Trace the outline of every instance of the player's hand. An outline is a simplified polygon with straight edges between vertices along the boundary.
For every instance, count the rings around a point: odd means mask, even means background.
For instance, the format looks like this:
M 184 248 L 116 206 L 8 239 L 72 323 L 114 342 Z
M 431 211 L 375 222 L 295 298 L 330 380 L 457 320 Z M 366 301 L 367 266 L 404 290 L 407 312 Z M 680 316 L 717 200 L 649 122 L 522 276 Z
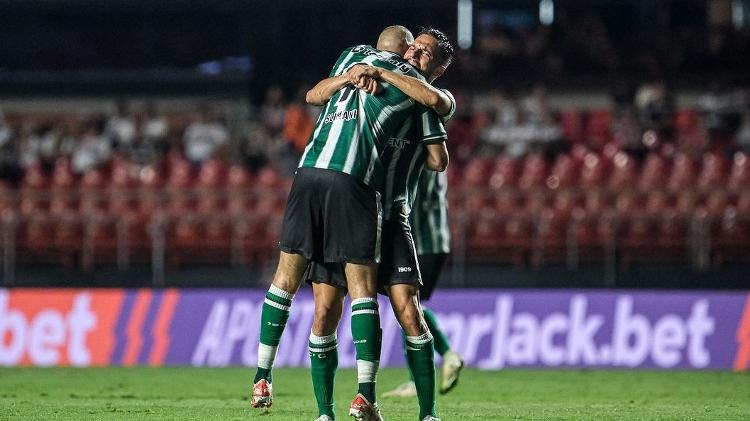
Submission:
M 353 83 L 352 84 L 355 88 L 360 89 L 369 93 L 373 95 L 379 93 L 380 86 L 376 80 L 370 77 L 366 76 L 362 76 Z
M 363 64 L 357 64 L 348 70 L 347 73 L 350 83 L 355 84 L 363 77 L 367 77 L 376 79 L 380 76 L 380 72 L 378 68 L 371 66 Z

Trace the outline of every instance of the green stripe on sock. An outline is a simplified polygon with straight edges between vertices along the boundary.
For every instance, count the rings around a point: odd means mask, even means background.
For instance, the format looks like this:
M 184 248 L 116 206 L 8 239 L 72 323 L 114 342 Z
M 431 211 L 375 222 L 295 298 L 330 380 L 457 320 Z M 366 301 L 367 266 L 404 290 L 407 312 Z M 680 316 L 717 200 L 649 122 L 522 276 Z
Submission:
M 287 299 L 274 294 L 269 291 L 267 292 L 266 293 L 266 298 L 276 303 L 281 304 L 285 306 L 290 306 L 292 302 L 292 300 Z

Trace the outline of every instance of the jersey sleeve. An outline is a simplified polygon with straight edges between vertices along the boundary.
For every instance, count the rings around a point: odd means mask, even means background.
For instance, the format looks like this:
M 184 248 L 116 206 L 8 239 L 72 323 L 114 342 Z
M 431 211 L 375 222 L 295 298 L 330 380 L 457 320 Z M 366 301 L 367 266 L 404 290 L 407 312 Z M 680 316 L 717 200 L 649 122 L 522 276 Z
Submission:
M 447 139 L 447 133 L 443 123 L 436 113 L 431 109 L 422 106 L 422 110 L 420 114 L 420 118 L 423 136 L 421 142 L 425 144 L 432 144 L 445 142 Z
M 440 117 L 442 122 L 445 124 L 452 118 L 456 111 L 456 102 L 454 97 L 451 92 L 446 89 L 438 89 L 443 92 L 449 99 L 451 104 L 450 109 L 448 113 Z
M 329 77 L 337 76 L 343 73 L 347 68 L 352 54 L 353 47 L 349 47 L 342 52 L 333 67 L 329 75 Z

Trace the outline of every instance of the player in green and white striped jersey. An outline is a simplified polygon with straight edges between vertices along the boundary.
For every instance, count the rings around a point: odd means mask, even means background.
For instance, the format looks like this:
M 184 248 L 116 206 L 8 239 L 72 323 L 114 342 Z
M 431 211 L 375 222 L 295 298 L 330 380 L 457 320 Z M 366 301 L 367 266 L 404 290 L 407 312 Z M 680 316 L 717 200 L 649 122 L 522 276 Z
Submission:
M 389 139 L 388 144 L 381 155 L 385 171 L 383 194 L 384 217 L 383 236 L 384 252 L 379 271 L 379 285 L 387 291 L 394 310 L 406 334 L 407 358 L 415 376 L 420 406 L 420 420 L 435 420 L 435 382 L 432 338 L 422 318 L 417 299 L 420 277 L 408 217 L 416 192 L 417 182 L 425 164 L 432 169 L 443 170 L 447 164 L 446 132 L 418 126 L 419 122 L 427 118 L 424 112 L 408 120 L 395 136 Z M 431 81 L 443 73 L 450 61 L 452 51 L 446 37 L 439 31 L 432 30 L 421 33 L 411 48 L 413 65 L 417 66 Z M 319 291 L 345 285 L 340 269 L 329 265 L 318 265 L 314 262 L 311 267 L 310 276 L 316 296 L 316 312 L 313 329 L 319 324 L 326 325 L 327 313 L 318 311 L 318 307 L 330 308 L 337 322 L 340 312 L 334 302 L 321 303 Z M 385 70 L 365 66 L 352 73 L 356 85 L 358 75 L 375 77 L 396 87 L 427 104 L 432 105 L 434 90 L 422 81 Z M 448 47 L 450 54 L 443 54 L 443 45 Z M 450 94 L 439 94 L 452 99 Z M 313 374 L 314 386 L 317 380 Z
M 330 97 L 321 113 L 311 140 L 306 147 L 300 162 L 300 167 L 312 167 L 344 172 L 375 188 L 380 188 L 383 172 L 383 168 L 379 156 L 384 149 L 385 143 L 413 112 L 414 100 L 395 88 L 387 87 L 377 95 L 369 95 L 351 86 L 345 86 Z M 397 55 L 388 51 L 382 51 L 366 45 L 359 45 L 343 51 L 329 77 L 341 76 L 354 65 L 359 63 L 368 64 L 424 80 L 423 76 Z M 440 124 L 439 119 L 435 118 L 426 124 Z
M 317 85 L 308 94 L 308 100 L 329 89 L 336 92 L 316 124 L 316 128 L 301 160 L 287 204 L 280 244 L 282 250 L 277 271 L 262 311 L 258 365 L 252 399 L 253 407 L 267 407 L 271 405 L 271 370 L 277 347 L 287 320 L 292 299 L 298 288 L 305 268 L 311 260 L 317 262 L 334 262 L 344 265 L 349 293 L 352 298 L 352 330 L 358 362 L 359 392 L 349 412 L 357 418 L 379 419 L 374 388 L 380 350 L 379 316 L 375 296 L 375 263 L 378 259 L 380 219 L 379 196 L 374 188 L 382 184 L 382 166 L 379 155 L 385 140 L 413 112 L 414 101 L 396 89 L 386 86 L 377 97 L 352 89 L 341 90 L 348 82 L 347 70 L 359 61 L 377 66 L 384 66 L 394 71 L 419 77 L 418 73 L 397 55 L 376 50 L 368 46 L 358 46 L 345 50 L 324 86 Z M 331 348 L 324 336 L 311 337 L 311 351 Z M 425 128 L 430 120 L 443 130 L 437 115 L 427 117 Z
M 417 188 L 409 188 L 410 192 L 418 191 L 417 197 L 411 209 L 411 225 L 417 252 L 422 283 L 420 287 L 420 301 L 427 301 L 431 296 L 450 250 L 450 231 L 448 226 L 447 203 L 447 173 L 426 170 L 421 172 Z M 419 102 L 429 106 L 439 114 L 444 123 L 454 115 L 456 108 L 455 100 L 448 90 L 439 89 L 417 82 L 412 79 L 381 70 L 373 70 L 372 74 L 379 74 L 380 78 L 396 86 Z M 437 319 L 430 309 L 423 305 L 422 308 L 425 320 L 434 338 L 435 349 L 443 358 L 441 370 L 442 375 L 439 389 L 440 393 L 448 393 L 457 383 L 459 374 L 464 364 L 460 355 L 452 350 L 446 336 L 439 327 Z M 387 396 L 409 397 L 417 395 L 417 389 L 413 380 L 385 394 Z

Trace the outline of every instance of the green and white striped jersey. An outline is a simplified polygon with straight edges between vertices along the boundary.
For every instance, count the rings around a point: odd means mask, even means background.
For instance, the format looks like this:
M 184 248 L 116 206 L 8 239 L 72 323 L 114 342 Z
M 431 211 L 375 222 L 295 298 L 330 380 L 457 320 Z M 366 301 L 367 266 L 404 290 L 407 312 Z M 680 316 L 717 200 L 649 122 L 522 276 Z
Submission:
M 433 110 L 425 108 L 418 109 L 404 124 L 397 132 L 395 136 L 390 138 L 381 156 L 385 172 L 384 185 L 382 194 L 384 215 L 385 219 L 408 216 L 414 203 L 417 192 L 418 181 L 423 170 L 427 154 L 426 145 L 445 142 L 447 138 L 443 123 L 451 117 L 455 111 L 455 101 L 449 91 L 443 90 L 450 99 L 452 104 L 450 112 L 445 117 L 438 117 Z
M 415 102 L 399 90 L 387 83 L 381 83 L 382 91 L 375 96 L 351 87 L 347 87 L 335 93 L 325 105 L 299 163 L 299 167 L 311 167 L 327 169 L 346 173 L 377 189 L 382 188 L 383 168 L 380 155 L 387 141 L 414 111 Z M 396 54 L 378 50 L 368 45 L 359 45 L 345 50 L 340 56 L 332 70 L 330 76 L 336 76 L 344 73 L 352 66 L 358 63 L 364 63 L 425 80 L 416 70 Z
M 447 172 L 437 172 L 425 170 L 419 180 L 417 200 L 411 215 L 411 221 L 417 254 L 430 254 L 449 253 L 451 236 L 448 222 L 447 189 Z
M 415 202 L 411 215 L 411 223 L 417 254 L 432 254 L 449 253 L 451 237 L 448 221 L 448 204 L 447 193 L 448 181 L 446 172 L 436 172 L 428 170 L 423 170 L 419 178 Z M 442 122 L 447 122 L 454 114 L 456 110 L 455 98 L 446 90 L 442 91 L 448 95 L 452 102 L 451 108 L 448 114 L 441 116 Z

